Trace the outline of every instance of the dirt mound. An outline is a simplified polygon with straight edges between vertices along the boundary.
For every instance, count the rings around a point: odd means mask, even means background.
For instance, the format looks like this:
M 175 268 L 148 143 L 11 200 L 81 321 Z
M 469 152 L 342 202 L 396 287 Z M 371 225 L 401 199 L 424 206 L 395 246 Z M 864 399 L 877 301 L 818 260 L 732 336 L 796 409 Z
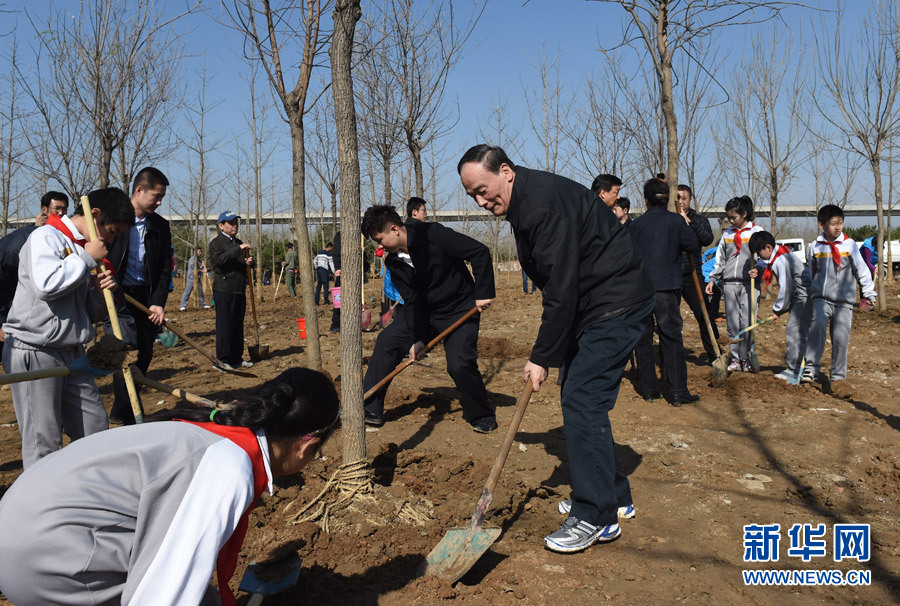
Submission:
M 479 356 L 486 358 L 501 358 L 506 359 L 513 358 L 517 359 L 522 358 L 527 358 L 531 352 L 531 344 L 518 343 L 509 338 L 503 337 L 499 337 L 495 338 L 483 336 L 479 338 L 478 347 Z

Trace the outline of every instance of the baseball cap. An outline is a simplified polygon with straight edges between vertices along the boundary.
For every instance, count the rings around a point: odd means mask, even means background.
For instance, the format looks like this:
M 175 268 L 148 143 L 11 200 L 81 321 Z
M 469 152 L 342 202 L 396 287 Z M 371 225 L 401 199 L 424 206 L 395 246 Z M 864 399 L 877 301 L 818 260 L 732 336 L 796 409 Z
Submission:
M 217 223 L 219 223 L 232 221 L 241 217 L 232 211 L 224 211 L 219 215 Z

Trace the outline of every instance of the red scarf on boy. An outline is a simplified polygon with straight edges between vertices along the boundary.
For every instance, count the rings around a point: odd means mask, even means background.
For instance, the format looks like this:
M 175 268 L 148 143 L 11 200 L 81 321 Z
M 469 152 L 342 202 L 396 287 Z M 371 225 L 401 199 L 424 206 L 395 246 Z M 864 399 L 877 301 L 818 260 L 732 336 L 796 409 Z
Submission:
M 83 248 L 87 244 L 87 239 L 76 239 L 71 231 L 61 218 L 54 214 L 49 214 L 46 224 L 53 227 L 59 231 L 65 236 Z M 114 271 L 113 267 L 108 259 L 104 257 L 103 262 L 105 269 L 114 275 Z
M 824 244 L 830 247 L 832 259 L 834 260 L 837 270 L 840 271 L 841 267 L 841 254 L 838 245 L 837 241 L 829 241 L 823 238 L 821 238 L 816 241 L 817 244 Z M 842 231 L 841 236 L 842 240 L 847 238 Z
M 763 273 L 763 280 L 767 288 L 770 286 L 774 275 L 771 269 L 774 263 L 779 257 L 791 253 L 790 249 L 780 244 L 777 249 L 773 254 L 768 263 Z

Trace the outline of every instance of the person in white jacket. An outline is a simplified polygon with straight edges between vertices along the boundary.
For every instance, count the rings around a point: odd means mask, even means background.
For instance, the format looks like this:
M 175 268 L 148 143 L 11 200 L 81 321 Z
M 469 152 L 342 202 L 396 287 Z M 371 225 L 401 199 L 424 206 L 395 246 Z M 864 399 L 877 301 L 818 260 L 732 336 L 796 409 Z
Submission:
M 76 606 L 101 604 L 158 605 L 235 604 L 228 582 L 235 572 L 251 509 L 265 488 L 271 492 L 273 477 L 295 474 L 313 460 L 339 421 L 339 398 L 328 376 L 306 368 L 293 368 L 251 391 L 254 395 L 218 409 L 195 407 L 170 411 L 165 417 L 175 420 L 115 428 L 83 439 L 41 460 L 18 478 L 0 502 L 0 592 L 14 604 L 64 604 Z M 215 566 L 219 594 L 209 583 Z
M 47 224 L 36 229 L 28 238 L 20 253 L 17 289 L 3 330 L 7 336 L 3 348 L 2 363 L 7 374 L 64 367 L 85 354 L 84 345 L 94 337 L 93 322 L 106 310 L 99 289 L 113 289 L 117 286 L 112 274 L 104 265 L 107 247 L 119 233 L 127 232 L 134 219 L 134 212 L 127 194 L 117 187 L 92 191 L 89 195 L 93 216 L 87 220 L 79 204 L 73 217 L 49 215 Z M 70 374 L 11 384 L 11 394 L 22 440 L 22 462 L 26 469 L 41 458 L 61 448 L 63 429 L 73 441 L 108 428 L 108 418 L 93 377 L 88 374 Z M 85 241 L 88 220 L 95 221 L 99 238 L 90 242 Z M 100 267 L 95 278 L 90 273 Z
M 832 382 L 846 379 L 847 359 L 852 321 L 853 306 L 857 301 L 857 283 L 861 289 L 864 299 L 873 304 L 877 296 L 871 275 L 862 257 L 856 242 L 843 233 L 844 218 L 842 209 L 835 205 L 824 205 L 817 212 L 818 225 L 823 231 L 810 248 L 808 262 L 811 279 L 809 297 L 812 308 L 812 318 L 806 346 L 806 365 L 801 380 L 808 383 L 817 377 L 830 326 L 832 349 L 830 378 Z

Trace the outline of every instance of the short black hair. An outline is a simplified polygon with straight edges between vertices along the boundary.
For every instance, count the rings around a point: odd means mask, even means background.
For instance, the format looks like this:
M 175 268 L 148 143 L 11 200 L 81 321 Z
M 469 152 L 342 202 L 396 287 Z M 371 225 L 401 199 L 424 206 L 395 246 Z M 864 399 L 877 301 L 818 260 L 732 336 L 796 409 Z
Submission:
M 294 248 L 294 244 L 292 242 L 288 242 L 286 245 L 286 246 L 288 249 L 292 249 Z
M 498 174 L 502 164 L 507 164 L 514 173 L 517 167 L 509 158 L 505 151 L 500 146 L 492 146 L 485 144 L 480 144 L 470 148 L 464 154 L 458 163 L 457 170 L 459 174 L 463 165 L 469 163 L 475 163 L 482 164 L 491 174 Z
M 408 218 L 412 218 L 412 213 L 415 211 L 420 209 L 426 205 L 426 201 L 421 198 L 417 197 L 410 197 L 406 205 L 407 215 Z
M 613 204 L 627 212 L 629 212 L 631 204 L 629 198 L 625 197 L 621 197 Z
M 767 246 L 776 247 L 776 242 L 774 237 L 769 231 L 758 231 L 760 232 L 753 233 L 749 241 L 749 248 L 752 253 L 758 255 L 761 250 Z
M 844 212 L 838 205 L 828 204 L 822 206 L 817 213 L 817 221 L 822 224 L 824 224 L 836 217 L 844 218 Z
M 361 224 L 361 233 L 371 239 L 375 233 L 386 233 L 392 225 L 403 226 L 403 222 L 393 206 L 387 205 L 374 205 L 365 211 Z
M 328 242 L 325 246 L 326 249 L 330 247 L 334 248 L 334 243 L 332 242 Z
M 666 174 L 662 172 L 658 172 L 655 178 L 662 181 L 666 181 Z
M 154 167 L 145 167 L 138 172 L 133 181 L 132 188 L 132 195 L 139 186 L 145 189 L 151 189 L 160 185 L 168 187 L 169 181 L 165 175 L 158 169 Z
M 594 194 L 599 196 L 601 191 L 611 191 L 614 186 L 622 186 L 622 181 L 614 175 L 608 174 L 600 174 L 594 179 L 590 188 Z
M 752 200 L 749 196 L 734 197 L 728 201 L 725 206 L 725 211 L 733 210 L 740 215 L 746 215 L 746 220 L 752 221 L 754 217 L 754 213 Z
M 659 207 L 668 205 L 669 195 L 669 188 L 666 183 L 656 178 L 647 179 L 643 187 L 643 193 L 646 203 L 651 207 Z
M 68 208 L 70 201 L 67 195 L 64 193 L 56 191 L 49 191 L 42 196 L 40 204 L 42 208 L 48 208 L 52 200 L 60 200 L 65 202 Z
M 685 184 L 679 184 L 677 187 L 677 191 L 686 191 L 691 199 L 693 199 L 693 193 L 691 187 Z
M 92 209 L 98 209 L 102 212 L 98 223 L 105 226 L 119 223 L 123 223 L 129 226 L 133 225 L 135 220 L 135 213 L 129 197 L 124 191 L 116 186 L 92 191 L 87 196 Z M 84 215 L 84 209 L 79 203 L 74 210 L 74 215 Z

